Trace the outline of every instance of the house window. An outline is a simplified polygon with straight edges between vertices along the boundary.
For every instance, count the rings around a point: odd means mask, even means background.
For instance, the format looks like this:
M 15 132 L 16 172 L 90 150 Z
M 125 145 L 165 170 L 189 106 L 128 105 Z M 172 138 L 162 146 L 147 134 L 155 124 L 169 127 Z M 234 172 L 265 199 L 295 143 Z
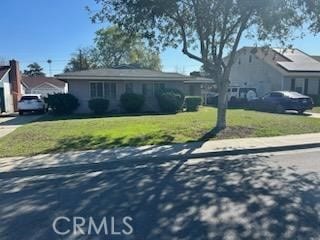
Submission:
M 90 90 L 91 98 L 103 98 L 103 83 L 101 82 L 97 83 L 90 83 Z
M 161 83 L 155 83 L 154 88 L 154 92 L 155 94 L 165 89 L 165 84 Z
M 296 80 L 297 79 L 293 78 L 291 80 L 291 88 L 290 86 L 291 91 L 296 91 Z
M 249 63 L 252 63 L 252 55 L 250 55 L 249 58 Z
M 104 84 L 104 97 L 108 99 L 112 98 L 116 98 L 116 83 L 112 83 L 106 82 Z
M 304 94 L 308 94 L 309 83 L 309 79 L 305 79 L 304 84 Z
M 320 96 L 320 79 L 318 82 L 318 93 Z
M 241 58 L 239 56 L 238 64 L 241 65 Z
M 112 98 L 116 98 L 116 83 L 102 82 L 94 82 L 90 83 L 90 94 L 91 98 L 104 98 L 108 99 Z
M 142 92 L 144 96 L 152 96 L 153 92 L 152 94 L 152 85 L 150 84 L 142 84 Z
M 133 83 L 126 83 L 125 86 L 125 92 L 128 93 L 133 93 Z
M 190 96 L 195 96 L 196 94 L 196 92 L 195 85 L 191 85 L 190 84 L 189 89 Z

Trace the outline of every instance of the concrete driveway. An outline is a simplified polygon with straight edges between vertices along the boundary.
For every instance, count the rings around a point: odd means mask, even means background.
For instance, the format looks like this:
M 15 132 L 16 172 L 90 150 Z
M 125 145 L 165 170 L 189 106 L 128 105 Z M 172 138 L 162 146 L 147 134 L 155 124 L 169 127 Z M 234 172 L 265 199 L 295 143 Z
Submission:
M 51 171 L 38 169 L 19 169 L 0 173 L 1 184 L 0 189 L 0 240 L 19 239 L 33 240 L 52 239 L 76 239 L 169 240 L 193 240 L 224 239 L 228 240 L 247 239 L 320 239 L 320 149 L 289 152 L 203 158 L 195 159 L 164 161 L 145 161 L 141 162 L 129 161 L 106 164 L 98 168 L 94 164 L 83 167 L 52 167 Z M 98 225 L 104 217 L 107 219 L 108 233 L 88 235 L 90 218 Z M 121 230 L 126 229 L 122 220 L 127 216 L 131 217 L 132 234 L 124 235 Z M 56 226 L 60 232 L 70 232 L 65 235 L 57 235 L 53 229 L 53 223 L 59 217 L 64 217 Z M 80 224 L 83 232 L 76 228 L 75 234 L 72 234 L 75 222 Z
M 14 114 L 16 115 L 8 116 L 1 116 L 0 114 L 0 138 L 12 132 L 19 127 L 23 125 L 27 124 L 36 120 L 40 118 L 43 115 L 38 115 L 32 114 L 21 116 Z
M 309 117 L 316 118 L 320 118 L 320 113 L 315 113 L 309 112 L 306 114 L 309 114 Z

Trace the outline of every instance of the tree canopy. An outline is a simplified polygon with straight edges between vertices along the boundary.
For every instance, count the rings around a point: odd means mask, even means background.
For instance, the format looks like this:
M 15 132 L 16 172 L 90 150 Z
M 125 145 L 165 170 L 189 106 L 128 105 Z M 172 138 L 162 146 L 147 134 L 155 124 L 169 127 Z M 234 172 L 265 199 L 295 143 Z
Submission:
M 29 76 L 45 76 L 45 72 L 44 74 L 43 69 L 38 63 L 34 62 L 34 63 L 28 65 L 27 68 L 29 69 L 24 70 L 24 73 L 22 74 Z
M 320 0 L 270 0 L 266 1 L 248 0 L 154 0 L 129 0 L 125 1 L 111 0 L 95 0 L 101 7 L 100 11 L 92 15 L 92 21 L 105 21 L 116 24 L 129 33 L 139 33 L 150 41 L 150 45 L 168 47 L 166 46 L 181 47 L 183 53 L 192 59 L 201 62 L 206 70 L 215 82 L 219 93 L 218 115 L 216 129 L 222 129 L 226 127 L 227 91 L 231 69 L 242 37 L 253 37 L 259 40 L 266 40 L 277 39 L 284 43 L 292 36 L 297 27 L 301 27 L 306 21 L 310 20 L 310 8 L 308 2 L 315 2 Z M 225 58 L 226 54 L 230 57 Z
M 78 52 L 73 53 L 71 58 L 64 70 L 66 72 L 71 72 L 85 70 L 91 69 L 96 67 L 92 60 L 92 50 L 89 48 L 82 48 L 77 51 Z
M 125 64 L 133 64 L 142 68 L 157 70 L 161 70 L 161 60 L 158 52 L 147 47 L 140 37 L 136 33 L 128 34 L 114 26 L 113 27 L 102 29 L 96 32 L 96 36 L 94 40 L 94 46 L 84 49 L 74 54 L 66 67 L 65 71 L 73 71 L 107 67 L 114 67 Z

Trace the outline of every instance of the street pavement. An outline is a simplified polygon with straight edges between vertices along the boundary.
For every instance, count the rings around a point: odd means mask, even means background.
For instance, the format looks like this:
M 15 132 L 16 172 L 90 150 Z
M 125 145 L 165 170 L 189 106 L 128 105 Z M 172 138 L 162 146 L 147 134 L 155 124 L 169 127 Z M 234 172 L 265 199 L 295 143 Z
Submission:
M 145 159 L 138 161 L 118 161 L 97 165 L 93 163 L 57 167 L 56 165 L 39 168 L 31 165 L 28 169 L 16 167 L 0 171 L 1 184 L 0 189 L 0 240 L 23 239 L 109 239 L 156 240 L 249 239 L 320 239 L 320 148 L 293 151 L 230 156 L 208 156 L 204 158 L 174 159 L 168 160 L 159 158 L 151 160 Z M 105 216 L 108 220 L 108 234 L 88 235 L 90 218 L 99 221 Z M 121 219 L 130 216 L 133 233 L 129 235 L 114 235 L 124 227 Z M 54 233 L 52 225 L 55 219 L 62 216 L 66 218 L 56 226 L 61 231 L 72 230 L 64 236 Z M 84 235 L 79 230 L 72 234 L 74 217 L 81 217 L 85 219 L 82 227 Z M 113 219 L 117 230 L 112 231 Z

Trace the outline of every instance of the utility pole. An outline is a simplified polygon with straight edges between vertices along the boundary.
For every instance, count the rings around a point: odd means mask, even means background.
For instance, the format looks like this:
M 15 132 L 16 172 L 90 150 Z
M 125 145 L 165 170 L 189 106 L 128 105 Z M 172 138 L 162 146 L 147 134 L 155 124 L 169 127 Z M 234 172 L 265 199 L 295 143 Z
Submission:
M 79 67 L 81 72 L 82 68 L 82 51 L 83 50 L 79 49 L 79 56 L 80 66 Z
M 51 59 L 48 59 L 47 62 L 49 65 L 49 77 L 52 77 L 52 71 L 51 67 L 52 61 Z

